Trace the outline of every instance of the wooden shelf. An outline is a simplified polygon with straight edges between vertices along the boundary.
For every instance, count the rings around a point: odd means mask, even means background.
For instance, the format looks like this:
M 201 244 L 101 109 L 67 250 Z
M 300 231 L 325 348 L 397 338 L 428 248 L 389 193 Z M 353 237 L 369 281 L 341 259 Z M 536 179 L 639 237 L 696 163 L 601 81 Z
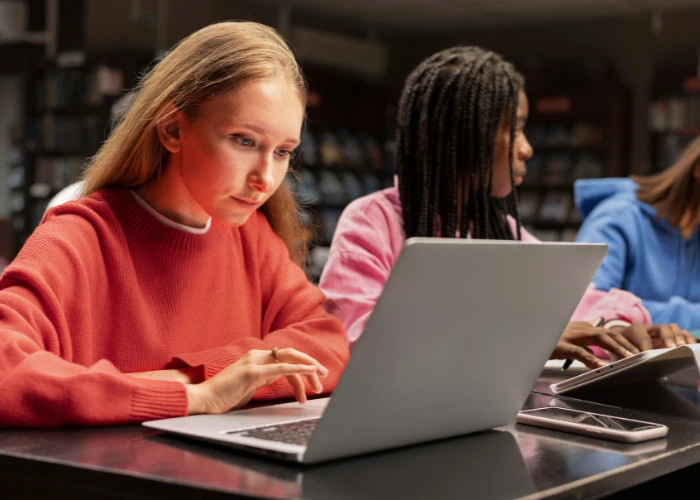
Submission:
M 571 152 L 586 152 L 605 153 L 606 149 L 606 145 L 602 144 L 596 145 L 545 145 L 533 146 L 534 154 L 543 153 L 553 153 L 562 152 L 566 153 Z
M 52 150 L 38 149 L 31 152 L 36 156 L 55 157 L 63 157 L 82 158 L 86 159 L 95 155 L 97 151 L 87 152 L 89 151 L 74 151 L 66 150 L 68 151 Z
M 40 117 L 48 115 L 71 116 L 109 114 L 110 113 L 110 106 L 104 103 L 97 105 L 79 105 L 66 107 L 48 108 L 37 110 L 33 113 L 33 116 Z
M 700 135 L 700 127 L 685 127 L 680 130 L 652 131 L 652 134 L 659 136 L 670 136 L 694 137 Z

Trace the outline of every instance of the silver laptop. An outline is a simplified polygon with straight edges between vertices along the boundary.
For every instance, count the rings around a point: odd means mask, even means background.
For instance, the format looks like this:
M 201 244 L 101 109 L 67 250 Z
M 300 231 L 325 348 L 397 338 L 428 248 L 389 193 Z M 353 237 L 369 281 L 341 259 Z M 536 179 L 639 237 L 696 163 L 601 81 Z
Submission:
M 202 415 L 145 422 L 148 427 L 217 443 L 294 462 L 309 464 L 481 431 L 513 422 L 606 252 L 606 245 L 554 243 L 528 243 L 455 239 L 413 238 L 406 241 L 402 252 L 331 399 L 312 400 L 305 404 L 289 403 L 214 415 Z

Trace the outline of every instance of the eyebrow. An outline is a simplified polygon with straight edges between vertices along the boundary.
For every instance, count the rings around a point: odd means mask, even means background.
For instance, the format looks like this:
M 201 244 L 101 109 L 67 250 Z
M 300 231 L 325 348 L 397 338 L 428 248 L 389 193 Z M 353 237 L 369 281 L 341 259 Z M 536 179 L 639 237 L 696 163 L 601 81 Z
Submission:
M 236 123 L 230 122 L 231 125 L 250 129 L 251 130 L 263 135 L 267 135 L 266 131 L 261 127 L 257 125 L 249 123 Z M 291 137 L 282 142 L 287 142 L 296 144 L 300 144 L 300 138 Z

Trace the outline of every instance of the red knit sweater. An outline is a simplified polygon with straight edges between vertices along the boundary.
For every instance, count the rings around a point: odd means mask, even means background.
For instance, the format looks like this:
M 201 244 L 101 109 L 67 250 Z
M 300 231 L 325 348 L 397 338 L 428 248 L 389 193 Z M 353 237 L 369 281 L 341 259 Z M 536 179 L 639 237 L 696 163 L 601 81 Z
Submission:
M 125 373 L 184 367 L 201 367 L 208 379 L 252 349 L 293 347 L 318 359 L 331 373 L 322 380 L 325 391 L 333 390 L 349 357 L 340 322 L 323 310 L 323 294 L 308 282 L 302 270 L 290 261 L 285 245 L 273 232 L 262 212 L 256 212 L 241 228 L 230 228 L 214 223 L 205 235 L 192 234 L 166 226 L 147 212 L 126 189 L 106 189 L 89 197 L 52 208 L 0 279 L 0 426 L 46 426 L 70 424 L 114 424 L 185 415 L 187 406 L 186 390 L 181 383 L 134 378 Z M 291 389 L 283 379 L 256 392 L 257 400 L 293 397 Z

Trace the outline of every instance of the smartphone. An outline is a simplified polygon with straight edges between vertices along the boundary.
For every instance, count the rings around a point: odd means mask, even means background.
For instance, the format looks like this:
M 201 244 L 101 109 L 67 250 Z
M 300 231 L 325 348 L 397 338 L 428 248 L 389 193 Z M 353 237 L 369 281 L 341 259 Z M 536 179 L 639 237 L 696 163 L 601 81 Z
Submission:
M 516 419 L 518 423 L 553 429 L 556 430 L 627 443 L 635 443 L 663 437 L 668 434 L 668 429 L 665 425 L 649 422 L 622 418 L 570 409 L 554 407 L 544 407 L 519 412 Z

